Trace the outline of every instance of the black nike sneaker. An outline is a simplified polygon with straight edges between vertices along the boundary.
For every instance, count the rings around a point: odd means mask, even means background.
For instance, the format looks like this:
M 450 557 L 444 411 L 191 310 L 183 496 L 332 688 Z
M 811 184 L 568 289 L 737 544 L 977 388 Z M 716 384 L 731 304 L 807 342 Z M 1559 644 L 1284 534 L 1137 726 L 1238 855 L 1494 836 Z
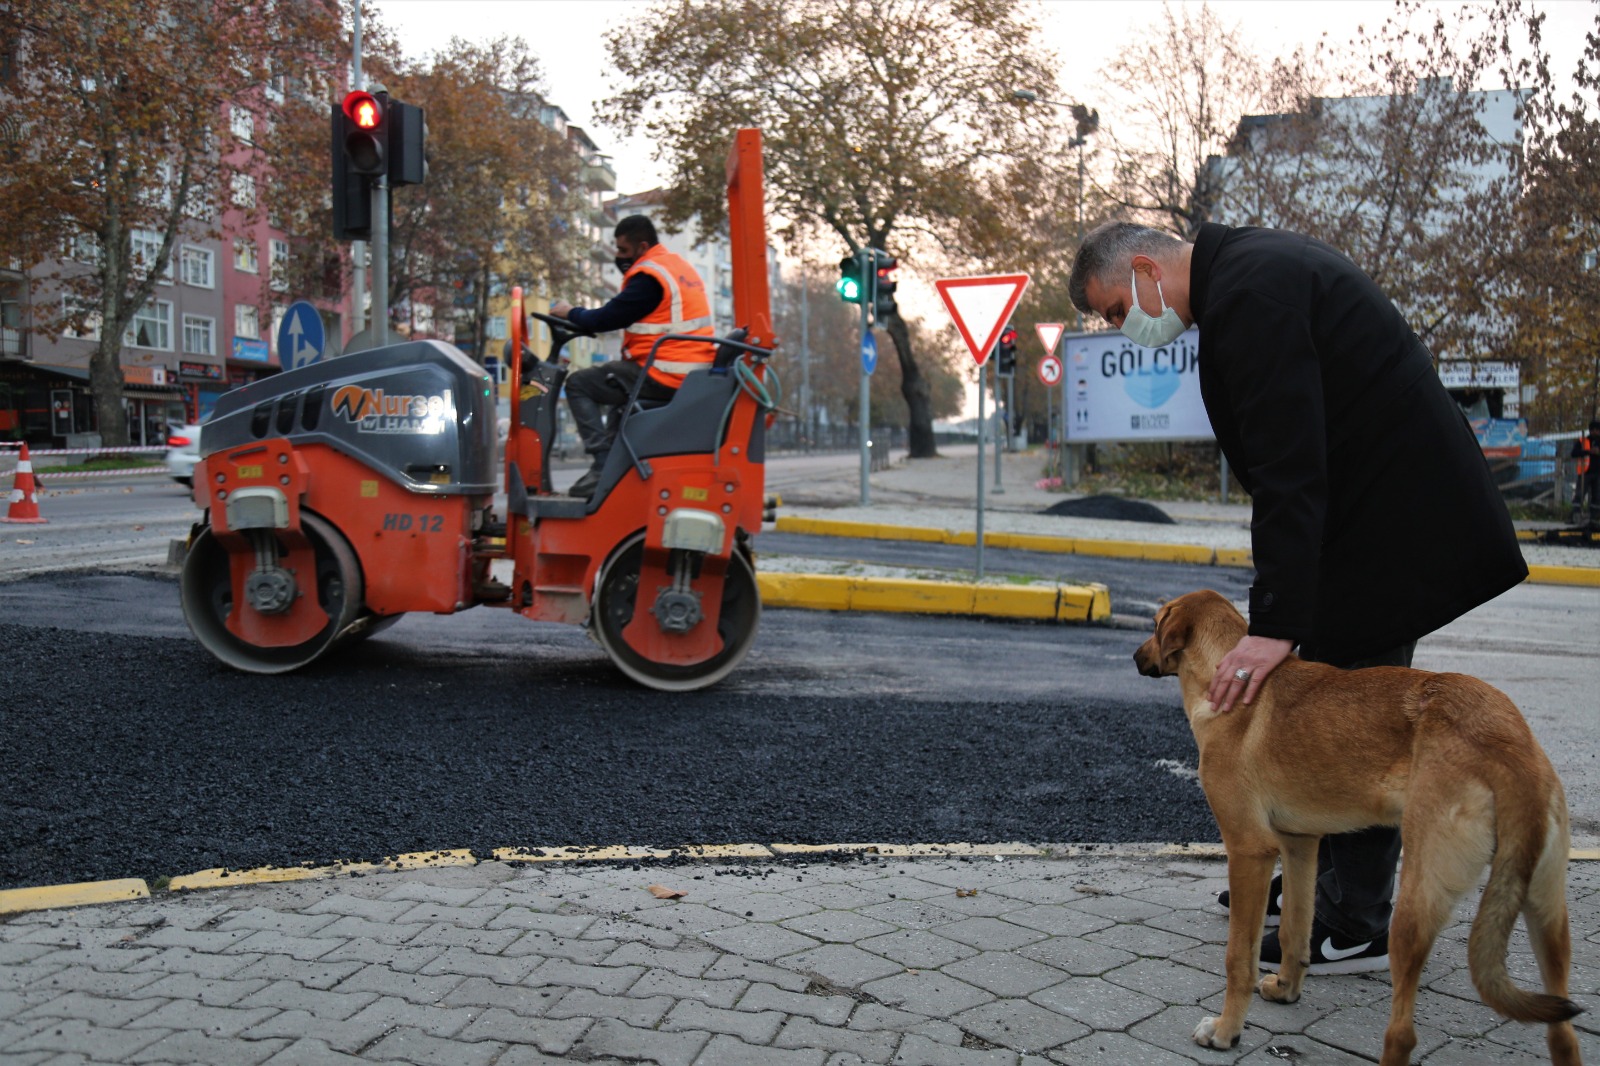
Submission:
M 1311 975 L 1345 975 L 1387 970 L 1389 966 L 1387 930 L 1370 941 L 1351 941 L 1314 917 L 1311 935 L 1310 964 L 1307 972 Z M 1263 936 L 1259 964 L 1260 969 L 1276 971 L 1281 966 L 1282 952 L 1278 930 L 1270 930 Z

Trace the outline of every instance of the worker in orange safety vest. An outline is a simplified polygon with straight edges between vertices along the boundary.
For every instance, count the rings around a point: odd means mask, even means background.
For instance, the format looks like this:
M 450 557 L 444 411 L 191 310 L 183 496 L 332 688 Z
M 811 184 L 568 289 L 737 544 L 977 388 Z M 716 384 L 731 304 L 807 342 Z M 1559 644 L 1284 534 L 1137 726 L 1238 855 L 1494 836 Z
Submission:
M 567 399 L 580 437 L 593 465 L 568 491 L 569 495 L 587 498 L 593 496 L 616 432 L 610 413 L 625 403 L 641 374 L 640 400 L 662 402 L 669 400 L 689 372 L 711 365 L 715 345 L 701 341 L 678 339 L 662 341 L 648 370 L 644 367 L 652 349 L 664 333 L 713 338 L 713 320 L 704 283 L 690 264 L 660 244 L 653 222 L 644 214 L 621 218 L 614 230 L 616 265 L 624 274 L 621 292 L 602 307 L 587 310 L 559 300 L 552 304 L 551 314 L 592 333 L 623 329 L 623 359 L 596 364 L 572 373 L 566 380 Z
M 1596 462 L 1600 454 L 1600 420 L 1590 420 L 1587 437 L 1579 437 L 1574 441 L 1570 454 L 1576 461 L 1576 475 L 1572 507 L 1571 524 L 1578 525 L 1586 521 L 1582 506 L 1586 491 L 1588 496 L 1588 509 L 1587 520 L 1594 524 L 1600 524 L 1600 462 Z

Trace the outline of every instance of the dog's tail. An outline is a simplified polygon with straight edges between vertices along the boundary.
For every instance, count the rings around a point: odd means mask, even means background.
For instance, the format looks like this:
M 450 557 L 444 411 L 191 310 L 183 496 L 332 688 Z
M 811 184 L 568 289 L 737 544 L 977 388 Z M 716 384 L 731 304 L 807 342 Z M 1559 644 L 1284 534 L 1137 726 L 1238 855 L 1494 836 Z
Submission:
M 1509 789 L 1496 791 L 1496 846 L 1483 896 L 1472 925 L 1468 946 L 1469 968 L 1473 983 L 1486 1005 L 1515 1021 L 1551 1024 L 1567 1021 L 1584 1010 L 1565 997 L 1527 991 L 1513 984 L 1505 964 L 1510 937 L 1518 916 L 1528 899 L 1529 886 L 1546 848 L 1553 845 L 1553 838 L 1562 835 L 1548 833 L 1548 816 L 1527 817 L 1528 797 L 1511 797 Z

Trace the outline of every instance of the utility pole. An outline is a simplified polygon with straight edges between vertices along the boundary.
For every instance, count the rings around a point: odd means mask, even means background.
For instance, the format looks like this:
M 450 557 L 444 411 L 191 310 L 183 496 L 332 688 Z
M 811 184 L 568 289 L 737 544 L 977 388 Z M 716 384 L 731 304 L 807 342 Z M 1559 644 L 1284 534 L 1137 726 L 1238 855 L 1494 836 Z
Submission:
M 802 245 L 801 302 L 801 363 L 802 375 L 800 413 L 802 419 L 803 451 L 809 454 L 812 449 L 812 424 L 811 401 L 808 303 L 809 289 L 809 277 L 805 271 L 804 250 Z

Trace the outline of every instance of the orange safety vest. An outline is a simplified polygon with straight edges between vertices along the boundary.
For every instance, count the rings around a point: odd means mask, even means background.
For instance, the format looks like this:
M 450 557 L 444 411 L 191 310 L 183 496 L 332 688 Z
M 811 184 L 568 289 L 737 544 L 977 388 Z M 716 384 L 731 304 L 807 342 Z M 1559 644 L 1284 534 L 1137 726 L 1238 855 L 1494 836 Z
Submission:
M 1587 436 L 1578 438 L 1579 456 L 1576 466 L 1576 473 L 1580 477 L 1587 473 L 1592 461 L 1593 443 Z
M 663 334 L 691 334 L 710 338 L 714 336 L 713 320 L 704 284 L 691 266 L 679 256 L 657 243 L 647 250 L 626 273 L 623 280 L 624 287 L 638 273 L 647 272 L 661 284 L 663 295 L 661 303 L 650 313 L 623 331 L 623 349 L 627 358 L 643 365 L 658 337 Z M 668 387 L 678 388 L 687 373 L 710 366 L 715 356 L 715 345 L 687 340 L 669 340 L 661 344 L 649 372 L 651 378 Z

